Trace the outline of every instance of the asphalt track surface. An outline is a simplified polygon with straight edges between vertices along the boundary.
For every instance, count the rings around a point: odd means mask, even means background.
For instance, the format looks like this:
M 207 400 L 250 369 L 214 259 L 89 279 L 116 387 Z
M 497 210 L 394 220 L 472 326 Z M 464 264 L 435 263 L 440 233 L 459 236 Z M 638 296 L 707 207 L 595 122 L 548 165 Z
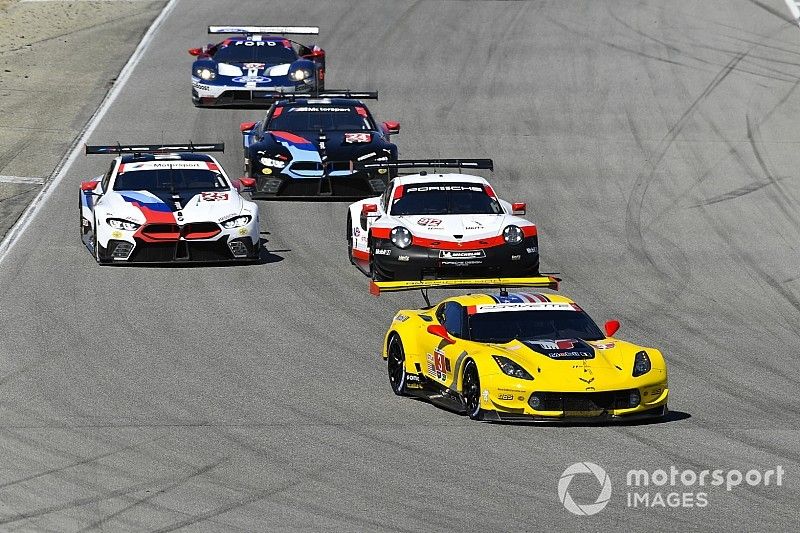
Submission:
M 228 268 L 99 268 L 78 240 L 77 188 L 80 180 L 104 172 L 108 159 L 79 157 L 0 264 L 0 528 L 10 530 L 309 530 L 408 531 L 615 530 L 796 530 L 800 497 L 798 317 L 800 273 L 796 130 L 800 114 L 800 33 L 780 0 L 768 1 L 585 2 L 349 1 L 236 2 L 235 13 L 222 2 L 182 0 L 164 22 L 136 69 L 90 139 L 93 143 L 224 140 L 229 148 L 220 160 L 233 176 L 242 166 L 238 122 L 258 118 L 260 111 L 196 110 L 190 104 L 187 48 L 206 43 L 206 24 L 251 22 L 321 25 L 320 42 L 329 54 L 329 86 L 379 90 L 381 99 L 370 106 L 382 120 L 401 120 L 401 157 L 490 156 L 496 161 L 495 188 L 508 200 L 526 201 L 540 229 L 544 270 L 562 272 L 564 290 L 600 321 L 617 317 L 624 324 L 619 337 L 663 349 L 669 363 L 672 416 L 660 424 L 599 427 L 516 426 L 479 423 L 391 393 L 379 348 L 386 327 L 397 308 L 422 304 L 416 294 L 368 296 L 366 279 L 346 262 L 344 237 L 345 203 L 263 203 L 262 222 L 270 253 L 265 264 Z M 670 468 L 764 470 L 781 465 L 786 473 L 781 487 L 708 487 L 706 508 L 628 508 L 624 475 L 631 469 Z M 562 507 L 555 488 L 565 467 L 580 460 L 604 466 L 615 489 L 607 508 L 592 517 L 575 517 Z M 569 487 L 577 502 L 592 503 L 599 489 L 595 481 L 581 476 Z

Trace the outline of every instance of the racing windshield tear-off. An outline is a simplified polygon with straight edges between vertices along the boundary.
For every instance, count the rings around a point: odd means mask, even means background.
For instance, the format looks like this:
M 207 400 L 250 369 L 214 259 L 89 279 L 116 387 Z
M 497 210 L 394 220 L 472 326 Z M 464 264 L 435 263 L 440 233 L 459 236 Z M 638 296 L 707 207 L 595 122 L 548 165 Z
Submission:
M 219 190 L 228 188 L 222 176 L 216 172 L 210 170 L 196 169 L 174 169 L 165 168 L 159 169 L 139 170 L 119 173 L 112 188 L 117 191 L 164 191 L 187 190 Z
M 391 208 L 391 215 L 396 216 L 421 215 L 501 214 L 503 210 L 496 198 L 489 196 L 483 187 L 476 183 L 450 183 L 444 182 L 421 185 L 412 185 L 404 186 L 401 194 L 396 194 L 394 202 Z
M 589 316 L 584 311 L 566 310 L 526 310 L 468 314 L 468 327 L 470 340 L 485 343 L 498 343 L 503 344 L 515 339 L 527 341 L 561 339 L 581 339 L 589 341 L 603 340 L 605 336 Z
M 214 60 L 220 63 L 238 64 L 241 63 L 262 63 L 272 65 L 291 63 L 297 60 L 297 56 L 294 50 L 290 47 L 274 41 L 234 41 L 224 46 L 220 47 L 214 55 Z
M 356 108 L 349 106 L 331 106 L 305 105 L 303 106 L 278 108 L 282 112 L 275 112 L 267 126 L 267 130 L 274 130 L 295 132 L 302 131 L 347 131 L 351 132 L 364 131 L 374 131 L 375 129 L 368 116 L 358 112 Z

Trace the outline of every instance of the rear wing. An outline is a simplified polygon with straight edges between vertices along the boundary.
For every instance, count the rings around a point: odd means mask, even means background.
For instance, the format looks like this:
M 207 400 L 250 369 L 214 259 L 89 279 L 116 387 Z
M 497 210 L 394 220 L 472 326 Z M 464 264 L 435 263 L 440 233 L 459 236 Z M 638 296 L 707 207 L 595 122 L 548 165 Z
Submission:
M 128 154 L 160 153 L 181 152 L 224 152 L 224 143 L 213 143 L 195 144 L 190 141 L 188 144 L 168 144 L 146 145 L 85 145 L 85 155 Z
M 402 160 L 366 163 L 353 162 L 353 170 L 365 170 L 387 168 L 395 168 L 399 169 L 408 168 L 457 168 L 480 169 L 493 171 L 493 159 L 422 159 L 418 160 Z
M 298 99 L 342 98 L 364 100 L 369 99 L 374 100 L 378 100 L 378 91 L 352 91 L 348 89 L 339 90 L 335 89 L 328 89 L 319 92 L 299 93 L 295 91 L 273 91 L 278 99 L 274 102 L 283 101 L 288 101 L 292 102 Z
M 305 26 L 243 26 L 208 26 L 208 34 L 268 34 L 285 35 L 289 34 L 306 35 L 319 35 L 319 27 Z
M 502 289 L 522 287 L 549 288 L 547 289 L 558 290 L 561 279 L 551 274 L 537 277 L 517 278 L 488 278 L 466 279 L 439 279 L 415 281 L 370 281 L 370 293 L 377 296 L 384 292 L 396 292 L 416 290 L 421 290 L 425 291 L 432 288 L 441 289 L 468 288 L 482 289 L 487 288 L 498 288 Z

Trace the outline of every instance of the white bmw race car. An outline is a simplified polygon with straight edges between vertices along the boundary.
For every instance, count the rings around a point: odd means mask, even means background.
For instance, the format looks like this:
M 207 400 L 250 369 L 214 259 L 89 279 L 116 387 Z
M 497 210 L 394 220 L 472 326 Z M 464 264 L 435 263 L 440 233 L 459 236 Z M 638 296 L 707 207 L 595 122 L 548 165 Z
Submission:
M 238 190 L 254 187 L 254 180 L 247 178 L 231 181 L 214 158 L 202 152 L 224 151 L 224 144 L 188 145 L 86 146 L 86 154 L 117 154 L 106 174 L 81 184 L 80 199 L 80 238 L 99 263 L 142 263 L 252 261 L 259 259 L 260 247 L 259 213 L 257 204 L 243 199 Z
M 383 195 L 350 204 L 347 220 L 347 236 L 350 261 L 375 280 L 397 280 L 450 279 L 468 277 L 526 277 L 539 275 L 539 250 L 536 224 L 520 217 L 527 211 L 524 203 L 510 203 L 498 198 L 488 181 L 482 177 L 460 173 L 422 173 L 398 176 L 389 183 Z M 444 160 L 403 160 L 355 165 L 355 168 L 454 168 L 493 169 L 492 160 Z

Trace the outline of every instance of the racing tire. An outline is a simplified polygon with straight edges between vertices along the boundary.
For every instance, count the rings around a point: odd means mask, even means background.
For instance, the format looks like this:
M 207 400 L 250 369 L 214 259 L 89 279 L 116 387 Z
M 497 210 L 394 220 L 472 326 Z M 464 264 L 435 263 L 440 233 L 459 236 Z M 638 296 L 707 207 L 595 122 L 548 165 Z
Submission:
M 407 381 L 407 372 L 405 366 L 405 354 L 401 339 L 398 335 L 393 334 L 390 338 L 387 350 L 387 366 L 390 384 L 395 395 L 402 396 L 407 396 L 407 391 L 406 387 Z
M 481 395 L 480 386 L 480 382 L 477 367 L 474 361 L 470 359 L 465 363 L 462 375 L 462 393 L 467 414 L 471 420 L 482 420 L 484 417 L 484 413 L 480 406 Z
M 350 214 L 348 214 L 347 221 L 347 226 L 346 233 L 348 245 L 348 258 L 351 264 L 355 264 L 353 256 L 352 233 L 352 220 Z

